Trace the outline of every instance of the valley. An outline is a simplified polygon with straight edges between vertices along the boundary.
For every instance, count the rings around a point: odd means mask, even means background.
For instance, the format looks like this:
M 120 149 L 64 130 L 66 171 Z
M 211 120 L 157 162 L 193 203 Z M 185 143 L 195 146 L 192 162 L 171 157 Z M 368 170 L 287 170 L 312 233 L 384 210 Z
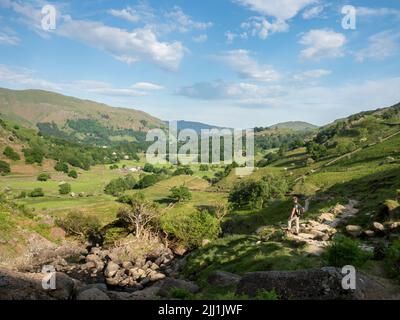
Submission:
M 337 288 L 326 294 L 326 299 L 394 299 L 399 297 L 398 265 L 400 256 L 400 105 L 360 113 L 319 128 L 299 121 L 255 129 L 256 168 L 250 176 L 242 177 L 235 175 L 236 164 L 150 165 L 145 160 L 146 143 L 143 138 L 147 130 L 164 122 L 155 118 L 132 113 L 136 120 L 132 126 L 102 120 L 113 116 L 114 109 L 96 106 L 102 110 L 100 118 L 93 102 L 73 100 L 49 93 L 13 92 L 7 90 L 0 94 L 0 169 L 2 173 L 0 177 L 0 252 L 2 273 L 21 272 L 34 284 L 43 264 L 54 264 L 59 272 L 78 279 L 81 283 L 64 298 L 99 297 L 124 300 L 172 298 L 183 299 L 250 299 L 273 300 L 304 294 L 292 286 L 281 289 L 270 285 L 285 273 L 314 287 L 328 278 L 335 283 L 341 279 L 338 270 L 345 265 L 354 265 L 370 286 L 361 291 L 345 292 Z M 307 201 L 308 209 L 300 218 L 300 235 L 295 235 L 285 230 L 292 206 L 292 196 L 298 196 L 302 205 Z M 52 116 L 43 118 L 36 114 L 37 105 L 49 105 L 51 99 L 52 105 L 61 107 L 62 120 Z M 257 272 L 262 272 L 269 282 L 263 284 Z M 75 109 L 85 110 L 80 116 Z M 23 290 L 16 281 L 16 290 Z

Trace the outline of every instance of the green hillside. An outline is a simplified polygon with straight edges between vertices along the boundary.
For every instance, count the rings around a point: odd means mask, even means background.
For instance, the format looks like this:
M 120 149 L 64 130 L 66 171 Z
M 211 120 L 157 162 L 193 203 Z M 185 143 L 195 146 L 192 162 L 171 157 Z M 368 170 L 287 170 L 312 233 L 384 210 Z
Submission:
M 20 91 L 5 89 L 0 89 L 0 113 L 3 118 L 11 120 L 21 125 L 31 128 L 39 128 L 43 133 L 65 139 L 72 136 L 73 139 L 85 140 L 91 143 L 106 143 L 110 141 L 119 141 L 123 140 L 132 141 L 142 137 L 142 133 L 147 131 L 152 128 L 164 127 L 164 123 L 160 120 L 144 112 L 132 109 L 115 108 L 96 102 L 74 98 L 51 92 L 39 90 L 24 90 Z

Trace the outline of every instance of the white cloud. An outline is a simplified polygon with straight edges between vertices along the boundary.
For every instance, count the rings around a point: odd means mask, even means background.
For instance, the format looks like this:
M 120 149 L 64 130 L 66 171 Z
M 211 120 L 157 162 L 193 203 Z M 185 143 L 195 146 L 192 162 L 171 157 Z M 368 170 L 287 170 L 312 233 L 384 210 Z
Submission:
M 268 86 L 242 82 L 237 83 L 221 81 L 220 81 L 194 83 L 194 85 L 183 87 L 178 90 L 177 94 L 194 99 L 203 100 L 231 100 L 240 105 L 256 104 L 260 104 L 282 93 L 282 88 L 279 86 Z
M 132 63 L 139 60 L 149 60 L 164 68 L 172 70 L 177 70 L 184 55 L 185 49 L 181 43 L 177 41 L 173 42 L 165 42 L 159 41 L 154 31 L 148 28 L 140 28 L 130 31 L 105 25 L 103 23 L 92 21 L 76 20 L 66 17 L 63 24 L 57 28 L 57 34 L 76 40 L 104 51 L 119 59 L 128 63 Z
M 31 3 L 13 2 L 9 0 L 0 0 L 0 6 L 12 9 L 17 13 L 23 16 L 24 22 L 40 34 L 63 36 L 83 43 L 108 53 L 113 57 L 128 64 L 132 64 L 137 61 L 142 60 L 146 60 L 156 64 L 164 69 L 177 70 L 186 50 L 180 41 L 169 42 L 165 41 L 160 41 L 155 31 L 150 27 L 138 28 L 130 31 L 120 28 L 109 26 L 99 22 L 88 20 L 75 20 L 69 16 L 60 14 L 61 9 L 57 11 L 59 15 L 57 28 L 54 32 L 48 33 L 44 32 L 40 26 L 41 16 L 41 8 L 37 2 L 35 7 Z
M 278 32 L 284 32 L 289 29 L 289 25 L 285 21 L 281 20 L 277 20 L 274 22 L 270 23 L 266 18 L 262 17 L 251 17 L 248 21 L 241 24 L 241 27 L 246 30 L 247 36 L 257 36 L 264 40 L 271 34 Z
M 310 70 L 297 74 L 296 74 L 292 77 L 296 80 L 301 81 L 311 79 L 316 79 L 320 78 L 324 76 L 330 75 L 332 72 L 331 70 L 321 69 L 313 69 L 315 70 Z
M 67 89 L 74 89 L 79 88 L 82 90 L 95 94 L 103 95 L 108 96 L 127 96 L 136 97 L 148 95 L 146 93 L 136 90 L 132 88 L 118 88 L 106 82 L 86 80 L 81 80 L 73 83 L 74 84 L 69 84 L 64 87 Z
M 114 97 L 118 96 L 123 97 L 140 97 L 148 95 L 148 92 L 152 90 L 160 90 L 164 87 L 152 83 L 140 82 L 130 87 L 116 87 L 109 83 L 101 81 L 87 80 L 80 80 L 68 83 L 56 83 L 39 78 L 35 75 L 35 71 L 28 69 L 15 67 L 11 67 L 4 65 L 0 65 L 0 82 L 8 85 L 9 86 L 14 86 L 25 89 L 39 89 L 55 91 L 63 93 L 69 93 L 69 92 L 81 94 L 91 93 L 97 95 Z
M 20 41 L 20 39 L 15 35 L 8 31 L 9 30 L 3 29 L 5 30 L 0 30 L 0 45 L 10 45 L 14 46 L 19 45 Z
M 134 9 L 128 6 L 127 8 L 121 9 L 120 10 L 116 9 L 111 9 L 107 12 L 110 14 L 116 17 L 121 18 L 130 22 L 131 22 L 135 23 L 140 21 L 141 19 L 139 13 Z
M 237 34 L 230 31 L 228 31 L 225 33 L 226 41 L 229 44 L 233 43 L 234 40 L 237 36 Z
M 399 47 L 400 33 L 392 30 L 388 30 L 386 31 L 380 32 L 369 37 L 368 42 L 369 43 L 367 47 L 355 53 L 356 60 L 359 62 L 363 62 L 368 59 L 382 60 L 395 54 Z
M 315 0 L 282 0 L 278 1 L 274 0 L 235 0 L 233 1 L 247 7 L 251 10 L 257 12 L 262 15 L 271 16 L 276 18 L 279 20 L 288 20 L 296 16 L 301 10 L 307 6 L 316 2 Z
M 318 5 L 316 6 L 315 6 L 305 10 L 302 15 L 303 19 L 307 20 L 315 18 L 320 16 L 324 9 L 324 6 L 322 5 Z
M 146 82 L 138 82 L 132 86 L 133 89 L 148 90 L 160 90 L 164 89 L 164 87 L 160 85 Z
M 238 50 L 233 50 L 224 52 L 216 56 L 216 59 L 223 62 L 235 71 L 242 77 L 257 81 L 265 82 L 269 82 L 278 80 L 281 78 L 281 74 L 270 66 L 260 64 L 255 60 L 250 55 L 249 51 L 240 49 Z
M 368 17 L 381 17 L 391 15 L 400 18 L 400 10 L 398 9 L 382 7 L 380 8 L 361 7 L 357 7 L 356 10 L 357 16 Z
M 312 59 L 331 58 L 340 57 L 344 56 L 344 52 L 343 48 L 346 43 L 346 38 L 343 34 L 335 32 L 329 29 L 313 29 L 306 33 L 301 36 L 299 43 L 307 47 L 301 51 L 301 58 L 306 59 Z
M 62 89 L 62 85 L 60 84 L 50 82 L 43 79 L 37 78 L 34 71 L 29 69 L 23 68 L 11 68 L 5 65 L 0 65 L 0 81 L 7 84 L 23 86 L 23 87 L 58 91 Z
M 202 43 L 207 41 L 208 40 L 208 36 L 206 34 L 202 34 L 202 35 L 192 37 L 193 41 L 198 43 Z
M 165 17 L 169 20 L 168 24 L 170 29 L 174 30 L 178 30 L 178 31 L 183 33 L 187 32 L 191 30 L 204 30 L 209 28 L 213 26 L 212 22 L 200 22 L 194 21 L 191 17 L 184 13 L 180 7 L 175 6 L 173 10 L 165 13 Z

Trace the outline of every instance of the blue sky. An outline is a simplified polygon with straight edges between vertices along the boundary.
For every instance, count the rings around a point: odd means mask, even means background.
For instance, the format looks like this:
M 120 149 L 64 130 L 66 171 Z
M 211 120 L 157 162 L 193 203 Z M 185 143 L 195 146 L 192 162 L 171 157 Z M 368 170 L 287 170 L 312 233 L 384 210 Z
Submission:
M 18 89 L 32 88 L 49 90 L 106 103 L 112 106 L 140 109 L 165 120 L 183 119 L 239 128 L 270 125 L 278 122 L 296 120 L 308 121 L 320 125 L 362 110 L 392 105 L 400 101 L 400 0 L 366 1 L 290 0 L 176 0 L 120 1 L 98 0 L 84 1 L 0 0 L 0 86 Z M 53 5 L 57 13 L 55 30 L 46 31 L 42 27 L 42 7 L 48 4 Z M 342 7 L 351 4 L 356 10 L 356 29 L 343 29 L 342 24 Z

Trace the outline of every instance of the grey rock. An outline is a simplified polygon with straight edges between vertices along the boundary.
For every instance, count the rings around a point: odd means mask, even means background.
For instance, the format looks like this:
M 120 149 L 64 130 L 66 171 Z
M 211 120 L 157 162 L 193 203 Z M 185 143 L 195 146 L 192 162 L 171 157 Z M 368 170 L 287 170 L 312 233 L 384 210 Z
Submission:
M 241 279 L 241 277 L 235 274 L 227 272 L 221 271 L 214 271 L 208 278 L 208 283 L 213 286 L 220 287 L 236 286 L 239 282 Z
M 343 276 L 340 269 L 331 267 L 317 269 L 311 269 L 292 271 L 278 271 L 256 272 L 245 274 L 240 281 L 237 287 L 236 293 L 249 295 L 251 297 L 256 295 L 260 290 L 275 291 L 279 299 L 288 300 L 326 300 L 349 299 L 384 299 L 387 295 L 387 291 L 382 284 L 360 272 L 357 272 L 357 277 L 356 290 L 344 290 L 341 283 Z
M 77 295 L 76 299 L 79 300 L 110 300 L 110 299 L 106 293 L 97 288 L 93 287 L 93 288 L 82 291 Z
M 106 270 L 105 268 L 104 275 L 108 278 L 110 278 L 115 276 L 119 270 L 119 265 L 112 261 L 110 261 L 107 265 Z

